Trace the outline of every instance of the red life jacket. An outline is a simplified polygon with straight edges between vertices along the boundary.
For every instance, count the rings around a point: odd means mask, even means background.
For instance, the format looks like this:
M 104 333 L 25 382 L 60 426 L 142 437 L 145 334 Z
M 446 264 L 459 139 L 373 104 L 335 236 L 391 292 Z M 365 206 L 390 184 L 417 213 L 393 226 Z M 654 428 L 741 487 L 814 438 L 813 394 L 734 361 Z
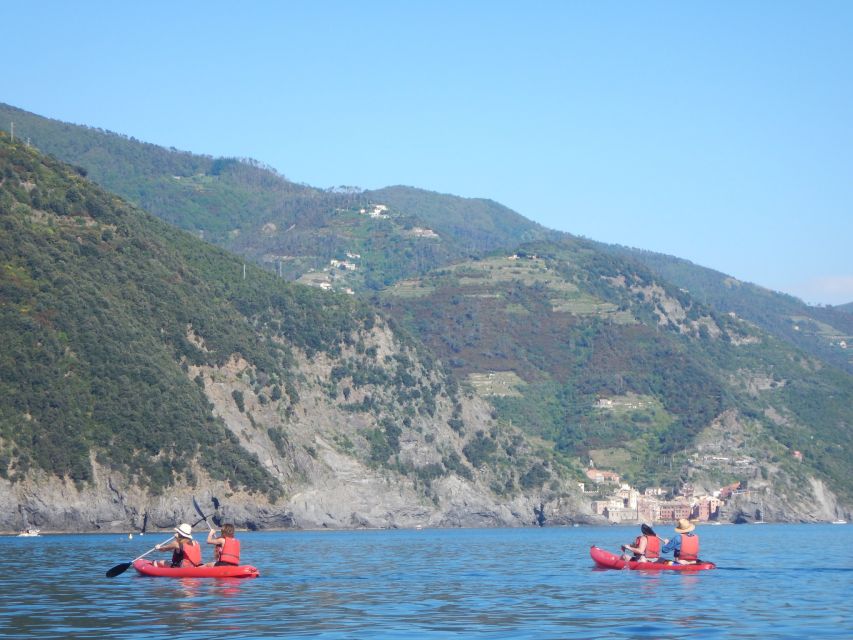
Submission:
M 647 535 L 646 538 L 647 543 L 644 555 L 647 559 L 657 559 L 660 555 L 660 539 L 654 535 Z
M 695 535 L 681 534 L 681 543 L 678 558 L 682 560 L 695 561 L 698 559 L 699 545 L 699 538 Z
M 223 562 L 235 565 L 239 565 L 240 561 L 240 542 L 235 538 L 231 538 L 225 537 L 219 553 L 218 562 Z
M 193 567 L 200 566 L 202 562 L 201 548 L 197 541 L 188 541 L 181 545 L 179 549 L 174 549 L 170 566 L 174 567 Z

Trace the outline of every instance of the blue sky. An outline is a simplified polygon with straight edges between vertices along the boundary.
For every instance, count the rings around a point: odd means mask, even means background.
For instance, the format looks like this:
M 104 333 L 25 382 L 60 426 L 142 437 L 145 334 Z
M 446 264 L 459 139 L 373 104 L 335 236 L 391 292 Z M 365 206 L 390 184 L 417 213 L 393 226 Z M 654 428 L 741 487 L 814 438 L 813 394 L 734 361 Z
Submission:
M 353 185 L 371 189 L 399 183 L 464 196 L 491 198 L 544 225 L 599 240 L 669 253 L 817 304 L 853 302 L 853 2 L 425 2 L 317 2 L 164 2 L 6 3 L 0 49 L 4 63 L 0 100 L 48 117 L 105 128 L 151 142 L 200 153 L 257 158 L 297 181 L 321 187 Z

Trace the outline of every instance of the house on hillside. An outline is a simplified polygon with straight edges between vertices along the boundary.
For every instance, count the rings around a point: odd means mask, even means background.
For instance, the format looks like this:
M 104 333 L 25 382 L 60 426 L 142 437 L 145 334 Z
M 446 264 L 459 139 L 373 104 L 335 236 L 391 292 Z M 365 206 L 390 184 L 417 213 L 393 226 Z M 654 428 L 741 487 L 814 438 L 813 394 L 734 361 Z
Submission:
M 586 475 L 594 482 L 599 484 L 604 483 L 620 484 L 620 476 L 613 472 L 591 468 L 586 470 Z

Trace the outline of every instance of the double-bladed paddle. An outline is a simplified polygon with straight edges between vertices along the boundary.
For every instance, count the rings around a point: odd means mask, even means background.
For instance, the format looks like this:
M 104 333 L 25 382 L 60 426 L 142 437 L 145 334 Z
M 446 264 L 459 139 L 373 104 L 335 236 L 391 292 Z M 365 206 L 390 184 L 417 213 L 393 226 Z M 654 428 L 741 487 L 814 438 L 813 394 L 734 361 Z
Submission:
M 115 577 L 125 572 L 135 561 L 140 559 L 152 552 L 158 549 L 161 545 L 164 545 L 170 541 L 174 536 L 173 536 L 150 549 L 130 562 L 121 563 L 113 567 L 106 572 L 106 577 L 111 578 Z M 198 520 L 190 526 L 193 527 L 202 521 L 204 518 Z
M 201 508 L 193 495 L 192 501 L 194 507 L 201 519 L 205 521 L 209 528 L 211 532 L 215 531 L 215 530 L 209 521 L 207 516 L 203 512 Z

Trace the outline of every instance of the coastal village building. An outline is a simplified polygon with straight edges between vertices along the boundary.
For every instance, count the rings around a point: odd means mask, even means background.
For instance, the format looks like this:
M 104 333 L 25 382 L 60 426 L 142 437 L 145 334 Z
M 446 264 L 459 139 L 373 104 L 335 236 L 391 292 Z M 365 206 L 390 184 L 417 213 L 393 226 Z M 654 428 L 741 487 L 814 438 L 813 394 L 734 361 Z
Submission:
M 611 494 L 605 498 L 592 501 L 591 506 L 595 514 L 605 517 L 613 524 L 628 522 L 673 522 L 682 518 L 703 522 L 713 521 L 719 519 L 726 500 L 732 496 L 744 493 L 740 482 L 729 484 L 710 495 L 699 495 L 695 486 L 688 483 L 681 487 L 677 495 L 669 500 L 665 499 L 667 492 L 659 487 L 647 487 L 642 493 L 629 484 L 621 482 L 617 473 L 611 471 L 589 468 L 586 472 L 587 477 L 595 483 L 598 491 L 586 489 L 585 483 L 580 483 L 582 491 L 590 493 L 596 492 L 600 493 L 602 486 L 616 485 Z
M 620 476 L 613 472 L 591 468 L 586 470 L 586 476 L 598 484 L 607 483 L 620 484 Z

